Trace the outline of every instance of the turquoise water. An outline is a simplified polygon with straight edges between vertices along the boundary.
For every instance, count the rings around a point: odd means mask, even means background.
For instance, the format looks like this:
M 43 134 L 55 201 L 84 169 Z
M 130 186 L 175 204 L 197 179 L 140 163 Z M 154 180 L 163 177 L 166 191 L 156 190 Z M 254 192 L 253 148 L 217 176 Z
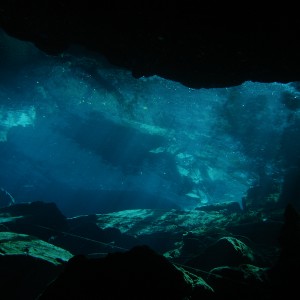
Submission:
M 74 48 L 58 57 L 46 56 L 29 43 L 15 40 L 2 33 L 1 38 L 0 129 L 0 185 L 10 192 L 17 202 L 38 200 L 53 201 L 68 215 L 97 211 L 111 211 L 129 208 L 178 208 L 187 209 L 208 204 L 229 201 L 241 202 L 250 187 L 257 184 L 267 177 L 280 185 L 287 170 L 299 166 L 299 142 L 294 137 L 299 131 L 299 84 L 262 83 L 248 82 L 236 87 L 197 90 L 157 77 L 134 79 L 130 72 L 111 65 L 104 58 L 89 53 L 83 49 Z

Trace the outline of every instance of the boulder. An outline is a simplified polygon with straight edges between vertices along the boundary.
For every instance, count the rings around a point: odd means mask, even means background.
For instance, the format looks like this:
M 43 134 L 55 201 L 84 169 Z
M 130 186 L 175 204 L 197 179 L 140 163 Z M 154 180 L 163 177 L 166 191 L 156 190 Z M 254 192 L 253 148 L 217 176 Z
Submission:
M 65 269 L 57 279 L 51 283 L 38 299 L 40 300 L 61 299 L 148 299 L 175 299 L 181 300 L 191 296 L 195 293 L 198 295 L 212 295 L 213 291 L 205 282 L 190 276 L 172 264 L 165 258 L 146 246 L 137 246 L 128 251 L 108 254 L 105 258 L 90 258 L 80 255 L 74 256 L 67 264 Z
M 207 271 L 211 270 L 212 268 L 224 266 L 238 266 L 242 264 L 250 263 L 254 264 L 256 260 L 256 256 L 253 250 L 240 240 L 236 238 L 227 236 L 221 238 L 211 245 L 206 248 L 204 252 L 186 262 L 187 265 L 191 266 Z
M 0 208 L 0 223 L 4 227 L 4 231 L 10 231 L 32 235 L 36 236 L 45 241 L 48 241 L 53 235 L 57 235 L 59 231 L 60 232 L 67 230 L 68 226 L 67 220 L 65 216 L 64 216 L 53 202 L 49 203 L 40 201 L 33 202 L 27 202 L 15 204 L 8 207 Z
M 262 268 L 249 264 L 244 264 L 237 267 L 230 267 L 228 266 L 218 267 L 211 270 L 206 280 L 213 288 L 218 295 L 222 295 L 222 299 L 259 299 L 263 300 L 265 299 L 269 299 L 270 291 L 270 283 L 267 271 L 267 268 Z
M 0 283 L 1 299 L 15 299 L 30 300 L 34 299 L 45 289 L 47 285 L 59 275 L 64 265 L 73 255 L 65 250 L 28 235 L 9 232 L 0 232 Z

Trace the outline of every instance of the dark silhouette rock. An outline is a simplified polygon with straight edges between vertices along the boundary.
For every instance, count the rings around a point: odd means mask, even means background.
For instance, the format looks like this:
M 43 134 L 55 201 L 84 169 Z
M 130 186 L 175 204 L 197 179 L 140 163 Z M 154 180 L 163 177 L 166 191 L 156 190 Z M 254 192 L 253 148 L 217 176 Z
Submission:
M 137 246 L 127 252 L 121 253 L 113 253 L 108 255 L 104 258 L 94 259 L 88 259 L 81 255 L 73 257 L 67 264 L 65 269 L 59 277 L 40 295 L 39 300 L 54 299 L 152 299 L 183 299 L 186 297 L 191 296 L 194 292 L 193 286 L 186 279 L 185 275 L 165 258 L 152 250 L 146 246 Z M 212 294 L 212 289 L 205 285 L 202 285 L 203 294 Z M 198 288 L 197 295 L 201 294 Z
M 11 206 L 7 207 L 0 208 L 0 216 L 3 215 L 11 217 L 15 219 L 11 222 L 6 222 L 6 232 L 8 228 L 8 230 L 20 233 L 25 233 L 30 235 L 34 235 L 46 241 L 53 236 L 65 230 L 67 230 L 68 226 L 66 217 L 60 212 L 55 203 L 48 203 L 40 201 L 34 201 L 36 202 L 21 203 L 15 204 Z
M 62 270 L 63 265 L 72 257 L 72 254 L 65 250 L 28 235 L 9 232 L 0 232 L 0 281 L 1 299 L 19 300 L 18 299 L 30 300 L 34 299 L 45 289 L 47 285 L 59 275 Z
M 207 279 L 209 283 L 214 289 L 217 295 L 218 295 L 217 299 L 253 299 L 262 300 L 269 299 L 271 285 L 268 277 L 267 268 L 262 268 L 249 264 L 244 264 L 237 267 L 233 267 L 225 266 L 212 269 Z
M 281 299 L 290 297 L 298 293 L 299 287 L 300 256 L 300 215 L 296 209 L 290 204 L 288 204 L 285 209 L 284 215 L 285 221 L 279 236 L 279 241 L 281 249 L 280 255 L 278 261 L 275 265 L 270 271 L 270 277 L 272 278 L 273 290 L 274 299 Z
M 209 271 L 213 268 L 223 266 L 237 266 L 248 263 L 250 264 L 255 262 L 256 258 L 254 251 L 243 242 L 233 237 L 223 237 L 213 244 L 205 249 L 205 251 L 197 256 L 187 261 L 188 265 L 199 268 L 203 270 Z

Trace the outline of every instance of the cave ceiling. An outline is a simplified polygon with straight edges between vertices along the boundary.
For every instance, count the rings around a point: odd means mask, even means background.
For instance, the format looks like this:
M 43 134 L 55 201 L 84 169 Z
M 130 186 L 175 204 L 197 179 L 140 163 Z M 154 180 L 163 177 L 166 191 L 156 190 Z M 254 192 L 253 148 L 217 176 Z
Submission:
M 279 16 L 253 15 L 245 10 L 241 13 L 218 15 L 195 10 L 187 5 L 173 9 L 165 5 L 161 7 L 152 7 L 142 6 L 131 8 L 127 5 L 118 5 L 112 1 L 108 8 L 106 4 L 96 5 L 89 1 L 74 2 L 62 1 L 0 1 L 0 27 L 8 34 L 19 39 L 32 42 L 44 52 L 50 55 L 60 55 L 72 45 L 79 45 L 93 53 L 106 57 L 111 64 L 130 70 L 135 78 L 155 75 L 179 82 L 186 86 L 194 88 L 207 88 L 236 86 L 246 81 L 267 82 L 291 82 L 300 81 L 300 20 L 289 16 Z

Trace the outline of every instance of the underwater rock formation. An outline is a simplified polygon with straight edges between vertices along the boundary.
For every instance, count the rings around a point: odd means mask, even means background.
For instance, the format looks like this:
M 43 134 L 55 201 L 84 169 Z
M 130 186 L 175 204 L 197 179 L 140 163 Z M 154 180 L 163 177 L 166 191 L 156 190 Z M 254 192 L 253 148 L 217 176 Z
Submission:
M 40 300 L 53 299 L 152 299 L 170 299 L 179 300 L 193 295 L 197 288 L 197 295 L 213 294 L 213 290 L 205 283 L 190 277 L 175 267 L 165 258 L 152 250 L 146 246 L 137 246 L 127 252 L 110 254 L 104 258 L 96 259 L 88 259 L 83 256 L 74 256 L 67 264 L 65 269 L 57 279 L 51 283 L 38 299 Z
M 22 299 L 32 299 L 32 295 L 40 295 L 41 299 L 66 299 L 70 296 L 95 294 L 99 297 L 109 295 L 119 300 L 118 293 L 129 295 L 133 300 L 145 294 L 146 299 L 187 299 L 224 299 L 224 295 L 231 299 L 277 299 L 289 296 L 291 291 L 296 292 L 299 264 L 299 214 L 292 205 L 288 205 L 285 210 L 257 212 L 230 212 L 231 204 L 219 211 L 211 207 L 206 211 L 195 210 L 191 211 L 140 209 L 67 218 L 62 215 L 53 203 L 33 202 L 14 205 L 0 209 L 0 236 L 1 240 L 0 255 L 4 271 L 10 269 L 10 273 L 0 273 L 6 294 L 17 281 L 23 294 Z M 16 277 L 12 274 L 29 274 L 28 277 Z M 11 294 L 10 299 L 20 299 L 18 294 Z M 34 275 L 28 271 L 27 266 L 34 271 Z M 38 285 L 34 284 L 38 277 Z M 49 212 L 46 219 L 45 211 Z
M 299 212 L 295 209 L 293 205 L 289 204 L 285 207 L 284 218 L 284 224 L 281 229 L 279 237 L 279 241 L 281 249 L 280 255 L 277 262 L 274 266 L 270 271 L 270 277 L 272 278 L 273 296 L 281 299 L 287 295 L 294 295 L 298 293 L 299 287 L 299 282 L 300 258 L 300 216 Z
M 23 234 L 19 234 L 11 232 L 0 232 L 0 281 L 1 299 L 18 299 L 31 300 L 36 298 L 42 290 L 46 288 L 50 281 L 54 280 L 58 276 L 62 270 L 62 267 L 73 255 L 68 251 L 41 240 L 33 236 Z M 0 228 L 3 229 L 3 224 Z
M 33 201 L 35 202 L 22 203 L 18 203 L 11 206 L 0 208 L 0 216 L 4 216 L 0 223 L 5 225 L 5 227 L 14 232 L 20 233 L 24 233 L 36 236 L 46 241 L 58 232 L 66 230 L 68 226 L 66 218 L 60 211 L 57 207 L 55 203 L 48 203 L 40 201 Z

